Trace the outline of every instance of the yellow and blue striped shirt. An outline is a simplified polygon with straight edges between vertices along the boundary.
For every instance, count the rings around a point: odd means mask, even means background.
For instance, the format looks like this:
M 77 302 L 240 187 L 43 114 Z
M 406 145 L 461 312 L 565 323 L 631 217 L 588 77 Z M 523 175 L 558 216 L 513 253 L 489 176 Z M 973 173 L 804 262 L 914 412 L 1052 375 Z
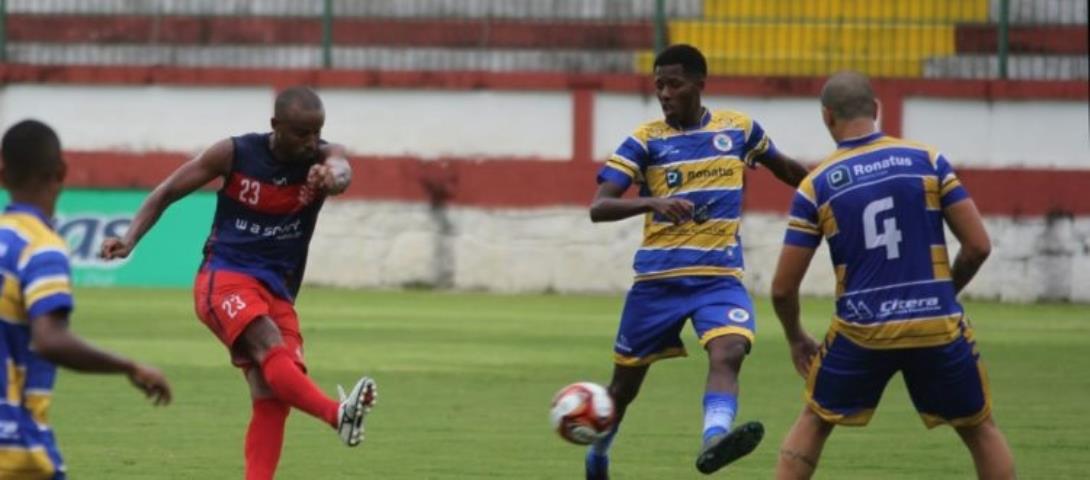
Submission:
M 612 182 L 627 189 L 633 183 L 640 184 L 640 195 L 646 197 L 673 197 L 687 199 L 694 204 L 693 220 L 677 225 L 652 213 L 645 215 L 644 240 L 633 261 L 637 281 L 684 276 L 742 276 L 744 265 L 739 231 L 746 166 L 754 167 L 757 158 L 773 150 L 773 145 L 759 124 L 746 115 L 735 111 L 704 111 L 699 127 L 690 129 L 678 129 L 661 120 L 643 124 L 621 144 L 599 172 L 598 182 Z
M 815 169 L 801 182 L 793 200 L 785 244 L 815 249 L 824 238 L 828 243 L 837 281 L 837 311 L 833 327 L 861 345 L 871 348 L 925 347 L 946 344 L 961 333 L 962 308 L 955 295 L 944 234 L 944 209 L 969 197 L 946 158 L 930 146 L 875 133 L 864 137 L 840 142 L 839 149 Z
M 6 367 L 0 371 L 0 392 L 4 393 L 0 405 L 0 478 L 47 478 L 64 469 L 46 419 L 56 375 L 56 366 L 40 357 L 31 350 L 30 321 L 55 311 L 70 312 L 74 306 L 71 288 L 69 259 L 64 241 L 53 231 L 49 220 L 33 206 L 12 203 L 0 217 L 0 356 Z

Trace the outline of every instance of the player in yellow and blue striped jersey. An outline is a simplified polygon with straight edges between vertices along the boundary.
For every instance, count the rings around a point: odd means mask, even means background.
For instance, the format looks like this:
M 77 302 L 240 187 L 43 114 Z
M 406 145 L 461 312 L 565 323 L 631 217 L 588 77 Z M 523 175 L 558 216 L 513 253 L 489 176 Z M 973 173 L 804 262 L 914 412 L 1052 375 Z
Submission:
M 845 71 L 830 78 L 821 93 L 823 119 L 839 148 L 800 183 L 792 205 L 787 233 L 772 288 L 774 307 L 783 325 L 797 371 L 806 379 L 806 406 L 782 446 L 776 478 L 808 478 L 814 473 L 823 445 L 835 425 L 866 425 L 874 412 L 887 382 L 900 371 L 915 407 L 928 427 L 951 424 L 971 451 L 980 479 L 1014 479 L 1014 463 L 1006 441 L 992 419 L 988 384 L 973 333 L 956 296 L 972 278 L 990 251 L 990 241 L 975 206 L 945 157 L 929 146 L 887 136 L 876 129 L 878 105 L 866 76 Z M 836 277 L 836 313 L 830 329 L 820 347 L 799 324 L 798 288 L 822 237 L 828 243 Z M 949 263 L 944 235 L 944 219 L 962 245 L 952 267 Z
M 686 355 L 679 334 L 687 319 L 692 319 L 694 329 L 708 354 L 709 370 L 704 399 L 704 424 L 701 449 L 696 462 L 698 470 L 708 474 L 752 451 L 763 437 L 763 426 L 755 421 L 730 429 L 737 409 L 738 373 L 754 339 L 755 317 L 751 299 L 740 281 L 744 267 L 739 229 L 746 169 L 762 163 L 784 182 L 794 187 L 806 174 L 805 168 L 778 152 L 760 125 L 742 112 L 706 109 L 700 98 L 708 68 L 701 52 L 690 45 L 674 45 L 662 51 L 654 61 L 655 88 L 665 119 L 642 124 L 620 146 L 602 168 L 598 176 L 599 187 L 590 211 L 593 222 L 614 221 L 645 214 L 644 241 L 635 256 L 636 281 L 628 293 L 614 347 L 615 367 L 609 390 L 616 403 L 618 424 L 640 388 L 650 364 L 656 360 Z M 586 458 L 587 479 L 608 478 L 608 453 L 617 429 L 591 446 Z M 639 184 L 639 198 L 620 198 L 632 184 Z
M 4 134 L 1 146 L 0 177 L 12 200 L 0 217 L 0 356 L 6 367 L 0 371 L 0 391 L 6 394 L 0 401 L 0 479 L 64 479 L 66 470 L 47 420 L 57 365 L 85 372 L 126 373 L 133 384 L 158 404 L 169 403 L 171 390 L 164 376 L 157 370 L 88 345 L 67 328 L 74 303 L 71 288 L 70 268 L 65 242 L 53 231 L 51 218 L 63 183 L 66 167 L 61 157 L 60 142 L 53 130 L 41 122 L 29 120 L 14 125 Z

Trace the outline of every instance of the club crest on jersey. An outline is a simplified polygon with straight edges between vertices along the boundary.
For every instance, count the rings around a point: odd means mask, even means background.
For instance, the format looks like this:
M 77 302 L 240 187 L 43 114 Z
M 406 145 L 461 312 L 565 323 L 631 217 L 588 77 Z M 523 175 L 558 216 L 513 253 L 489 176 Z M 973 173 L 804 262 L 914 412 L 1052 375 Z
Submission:
M 828 181 L 831 188 L 836 189 L 840 189 L 851 184 L 853 180 L 850 172 L 845 166 L 842 166 L 831 169 L 828 175 Z
M 738 323 L 743 323 L 747 322 L 750 318 L 749 312 L 744 309 L 738 308 L 733 308 L 728 313 L 728 318 L 732 321 Z
M 716 149 L 722 152 L 727 152 L 731 150 L 733 146 L 733 143 L 729 135 L 725 133 L 719 133 L 713 137 L 713 144 Z
M 676 188 L 680 186 L 683 182 L 683 176 L 679 169 L 667 169 L 665 175 L 667 187 L 672 188 Z

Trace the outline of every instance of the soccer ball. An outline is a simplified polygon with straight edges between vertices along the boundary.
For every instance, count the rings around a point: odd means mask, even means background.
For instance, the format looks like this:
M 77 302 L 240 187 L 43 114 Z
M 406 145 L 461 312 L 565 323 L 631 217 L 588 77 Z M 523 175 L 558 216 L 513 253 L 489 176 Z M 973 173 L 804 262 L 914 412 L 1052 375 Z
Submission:
M 597 384 L 589 382 L 579 382 L 565 386 L 553 398 L 550 410 L 550 421 L 553 429 L 564 439 L 574 444 L 587 445 L 607 435 L 612 428 L 615 418 L 614 402 L 605 388 Z

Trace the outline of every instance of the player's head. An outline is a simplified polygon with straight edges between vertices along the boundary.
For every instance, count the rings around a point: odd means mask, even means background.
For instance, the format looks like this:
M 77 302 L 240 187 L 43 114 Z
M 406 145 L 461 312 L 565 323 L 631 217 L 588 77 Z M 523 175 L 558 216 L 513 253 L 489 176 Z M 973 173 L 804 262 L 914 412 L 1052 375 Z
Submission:
M 321 100 L 312 89 L 302 86 L 295 86 L 280 92 L 276 99 L 271 124 L 273 131 L 274 149 L 281 153 L 291 161 L 311 161 L 317 158 L 320 135 L 324 122 L 324 109 Z
M 705 58 L 697 48 L 686 44 L 677 44 L 666 48 L 656 56 L 654 63 L 654 77 L 656 93 L 666 121 L 675 125 L 683 121 L 699 117 L 702 105 L 700 96 L 707 74 L 707 66 Z
M 851 122 L 875 122 L 878 112 L 878 104 L 868 78 L 864 75 L 857 72 L 847 71 L 834 74 L 827 80 L 822 89 L 821 94 L 822 113 L 824 122 L 835 139 L 838 135 L 838 131 L 845 125 Z
M 66 166 L 62 158 L 60 141 L 54 130 L 47 125 L 37 120 L 24 120 L 7 129 L 0 143 L 0 155 L 2 159 L 0 166 L 0 178 L 6 188 L 16 196 L 20 193 L 29 193 L 50 195 L 54 197 L 59 194 L 66 172 Z

